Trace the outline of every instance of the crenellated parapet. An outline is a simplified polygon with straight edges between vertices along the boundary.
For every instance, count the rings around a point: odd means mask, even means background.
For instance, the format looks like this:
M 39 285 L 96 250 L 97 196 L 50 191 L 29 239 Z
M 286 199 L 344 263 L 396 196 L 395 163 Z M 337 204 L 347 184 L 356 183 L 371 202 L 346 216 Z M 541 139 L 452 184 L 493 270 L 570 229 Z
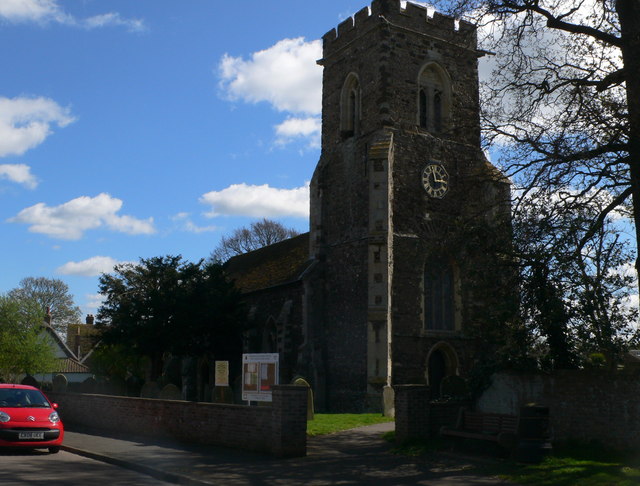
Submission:
M 344 47 L 371 29 L 384 24 L 389 26 L 414 31 L 432 37 L 436 40 L 440 40 L 466 48 L 475 50 L 477 46 L 476 31 L 474 24 L 463 21 L 456 22 L 454 18 L 436 12 L 430 17 L 426 8 L 420 5 L 407 2 L 406 7 L 402 9 L 400 0 L 373 0 L 371 7 L 366 7 L 357 12 L 353 17 L 349 17 L 323 36 L 323 57 L 327 57 L 332 53 Z

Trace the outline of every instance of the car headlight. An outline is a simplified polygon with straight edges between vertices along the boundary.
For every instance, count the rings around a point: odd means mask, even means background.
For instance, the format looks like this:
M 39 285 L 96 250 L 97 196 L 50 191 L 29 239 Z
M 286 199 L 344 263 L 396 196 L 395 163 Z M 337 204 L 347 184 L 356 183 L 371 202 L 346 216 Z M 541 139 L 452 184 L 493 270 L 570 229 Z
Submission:
M 9 415 L 7 413 L 0 411 L 0 422 L 3 423 L 10 421 L 11 419 Z
M 49 415 L 49 419 L 52 423 L 56 423 L 60 421 L 60 419 L 58 413 L 54 411 Z

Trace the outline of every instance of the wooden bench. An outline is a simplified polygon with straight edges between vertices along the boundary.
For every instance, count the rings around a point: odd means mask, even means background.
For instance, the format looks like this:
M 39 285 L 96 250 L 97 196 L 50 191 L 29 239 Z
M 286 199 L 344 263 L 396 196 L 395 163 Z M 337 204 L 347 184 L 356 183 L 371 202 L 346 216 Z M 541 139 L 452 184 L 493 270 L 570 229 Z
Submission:
M 461 408 L 459 412 L 455 427 L 442 426 L 439 433 L 443 436 L 447 436 L 490 441 L 498 443 L 501 447 L 512 448 L 516 445 L 517 439 L 518 417 L 513 415 L 477 412 L 471 411 Z

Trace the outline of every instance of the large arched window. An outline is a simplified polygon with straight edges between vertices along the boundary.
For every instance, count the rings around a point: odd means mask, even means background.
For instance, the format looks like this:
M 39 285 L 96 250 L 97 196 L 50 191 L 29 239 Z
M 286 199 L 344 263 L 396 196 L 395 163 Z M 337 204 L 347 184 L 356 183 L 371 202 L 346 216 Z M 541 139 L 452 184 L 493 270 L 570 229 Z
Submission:
M 278 352 L 277 327 L 276 323 L 273 317 L 270 316 L 265 325 L 263 329 L 262 336 L 262 341 L 261 348 L 260 352 L 265 353 L 274 353 Z
M 454 271 L 452 265 L 448 262 L 433 259 L 426 262 L 424 273 L 424 325 L 426 330 L 451 331 L 455 331 L 455 294 Z
M 343 86 L 341 94 L 341 117 L 340 130 L 344 137 L 356 136 L 359 130 L 360 118 L 360 84 L 358 78 L 355 74 L 351 73 L 347 77 Z
M 421 71 L 418 80 L 418 107 L 417 122 L 420 127 L 434 133 L 439 133 L 445 130 L 448 123 L 451 100 L 450 80 L 448 75 L 444 69 L 435 63 L 429 63 Z

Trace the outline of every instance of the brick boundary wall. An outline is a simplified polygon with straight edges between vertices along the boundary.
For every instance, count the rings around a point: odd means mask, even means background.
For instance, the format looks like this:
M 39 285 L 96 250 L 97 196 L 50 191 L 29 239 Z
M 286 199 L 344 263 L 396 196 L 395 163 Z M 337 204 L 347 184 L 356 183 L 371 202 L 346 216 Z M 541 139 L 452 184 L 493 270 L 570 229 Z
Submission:
M 500 373 L 493 376 L 491 385 L 478 400 L 477 407 L 480 411 L 517 414 L 520 406 L 532 402 L 549 407 L 550 419 L 553 439 L 557 441 L 575 440 L 590 441 L 595 440 L 605 445 L 620 449 L 640 449 L 640 373 L 637 369 L 614 372 L 603 370 L 567 370 L 548 375 L 538 374 L 514 374 Z
M 429 438 L 438 437 L 442 426 L 455 427 L 460 407 L 471 408 L 471 401 L 456 400 L 439 402 L 430 400 L 430 388 L 426 385 L 393 385 L 394 395 L 396 429 L 396 442 L 401 443 L 416 438 Z
M 272 454 L 278 457 L 298 457 L 306 455 L 307 388 L 293 385 L 278 385 L 273 387 L 273 401 L 270 406 L 249 406 L 126 397 L 90 394 L 52 392 L 48 394 L 51 400 L 58 403 L 60 414 L 64 424 L 89 427 L 106 431 L 158 438 L 171 438 L 186 442 L 222 446 Z

